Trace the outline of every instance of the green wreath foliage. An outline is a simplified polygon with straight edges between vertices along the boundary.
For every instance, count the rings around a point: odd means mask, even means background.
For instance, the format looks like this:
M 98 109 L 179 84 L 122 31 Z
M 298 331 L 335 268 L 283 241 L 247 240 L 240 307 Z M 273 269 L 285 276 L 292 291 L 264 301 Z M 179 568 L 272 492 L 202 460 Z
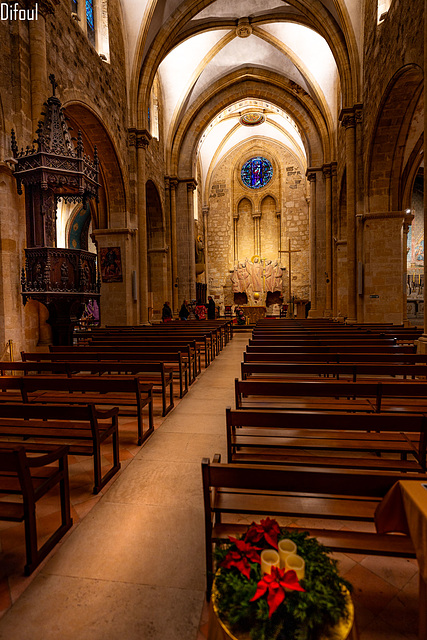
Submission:
M 260 565 L 256 563 L 250 563 L 250 581 L 235 567 L 218 571 L 215 578 L 215 597 L 220 617 L 235 634 L 247 633 L 252 640 L 317 640 L 340 621 L 348 618 L 346 589 L 351 592 L 352 588 L 351 584 L 340 576 L 337 570 L 337 561 L 328 556 L 329 550 L 313 538 L 309 538 L 307 532 L 296 532 L 281 528 L 278 540 L 289 538 L 297 545 L 298 553 L 305 561 L 305 576 L 301 583 L 305 591 L 287 591 L 285 599 L 269 619 L 269 608 L 265 597 L 250 602 L 256 591 L 257 585 L 262 576 Z M 219 567 L 229 551 L 237 548 L 233 542 L 225 542 L 216 546 L 215 553 L 216 566 Z M 262 548 L 267 548 L 271 546 L 263 541 L 255 545 Z

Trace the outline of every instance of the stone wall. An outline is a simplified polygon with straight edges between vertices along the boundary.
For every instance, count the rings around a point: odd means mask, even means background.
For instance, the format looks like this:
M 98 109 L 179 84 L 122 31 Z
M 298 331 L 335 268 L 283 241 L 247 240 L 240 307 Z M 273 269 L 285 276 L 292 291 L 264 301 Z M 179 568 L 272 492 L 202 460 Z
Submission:
M 292 295 L 304 298 L 308 297 L 308 272 L 309 244 L 308 209 L 306 199 L 306 182 L 303 169 L 289 151 L 277 144 L 264 141 L 251 141 L 243 144 L 223 158 L 213 172 L 209 194 L 209 229 L 207 246 L 209 270 L 209 282 L 208 293 L 224 304 L 235 304 L 230 275 L 236 265 L 258 254 L 264 260 L 279 260 L 285 269 L 288 265 L 287 253 L 279 253 L 280 248 L 287 251 L 289 238 L 293 249 L 299 252 L 292 254 Z M 245 186 L 240 178 L 240 170 L 246 160 L 257 155 L 266 157 L 273 164 L 273 176 L 270 182 L 260 189 L 252 189 Z M 288 295 L 288 272 L 286 271 L 283 280 L 283 292 L 285 300 Z M 237 229 L 236 254 L 234 239 L 234 225 Z M 259 223 L 259 236 L 257 241 L 255 228 Z

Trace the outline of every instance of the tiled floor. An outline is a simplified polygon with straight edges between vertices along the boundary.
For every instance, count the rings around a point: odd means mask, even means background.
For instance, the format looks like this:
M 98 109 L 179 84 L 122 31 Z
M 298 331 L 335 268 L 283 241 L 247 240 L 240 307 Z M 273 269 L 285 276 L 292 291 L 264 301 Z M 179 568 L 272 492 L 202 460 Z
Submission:
M 22 579 L 23 556 L 22 551 L 23 532 L 19 527 L 1 526 L 0 533 L 2 552 L 2 579 L 0 583 L 0 608 L 7 610 L 0 621 L 0 640 L 203 640 L 206 636 L 207 609 L 204 600 L 204 545 L 200 461 L 217 453 L 225 454 L 225 407 L 234 403 L 233 381 L 239 374 L 241 355 L 248 335 L 239 333 L 195 383 L 188 394 L 176 407 L 141 449 L 134 445 L 134 423 L 121 424 L 121 449 L 122 471 L 98 497 L 91 496 L 90 461 L 80 458 L 71 464 L 73 516 L 77 525 L 32 579 Z M 353 600 L 361 640 L 415 640 L 417 636 L 418 574 L 416 561 L 337 554 L 341 571 L 354 586 Z M 52 516 L 52 505 L 48 503 L 42 513 L 47 524 Z

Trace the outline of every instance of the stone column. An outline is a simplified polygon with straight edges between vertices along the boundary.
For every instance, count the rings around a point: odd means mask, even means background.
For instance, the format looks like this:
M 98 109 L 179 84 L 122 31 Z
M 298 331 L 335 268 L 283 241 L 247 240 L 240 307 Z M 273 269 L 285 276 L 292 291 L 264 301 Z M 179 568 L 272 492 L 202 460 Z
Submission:
M 197 180 L 189 180 L 187 183 L 187 213 L 188 217 L 187 221 L 188 225 L 188 235 L 189 241 L 188 245 L 189 257 L 189 264 L 190 294 L 191 299 L 196 298 L 196 278 L 195 255 L 194 221 L 194 192 L 197 187 Z
M 326 269 L 325 277 L 326 279 L 326 290 L 325 309 L 324 313 L 325 317 L 330 317 L 332 314 L 332 252 L 332 169 L 330 164 L 323 165 L 322 170 L 325 180 L 325 247 Z
M 310 184 L 309 234 L 310 248 L 309 268 L 310 270 L 310 297 L 311 307 L 309 313 L 309 317 L 316 317 L 315 313 L 317 309 L 317 289 L 316 282 L 317 278 L 316 269 L 316 193 L 316 172 L 307 172 L 307 179 Z
M 170 184 L 170 215 L 171 237 L 172 274 L 172 290 L 173 294 L 172 297 L 173 311 L 176 315 L 179 311 L 178 304 L 178 277 L 177 254 L 176 216 L 176 191 L 178 184 L 177 178 L 170 178 L 169 182 Z
M 404 219 L 402 228 L 403 232 L 402 245 L 402 272 L 403 270 L 402 279 L 403 283 L 402 310 L 403 325 L 409 326 L 407 314 L 407 251 L 408 253 L 407 245 L 407 241 L 409 229 L 415 215 L 407 214 Z
M 357 322 L 356 289 L 357 271 L 356 254 L 356 193 L 355 189 L 356 181 L 356 164 L 355 151 L 356 147 L 355 132 L 356 121 L 354 111 L 354 109 L 343 109 L 340 115 L 340 119 L 345 130 L 346 177 L 347 193 L 347 277 L 348 297 L 347 322 Z
M 171 190 L 169 177 L 165 175 L 165 226 L 166 232 L 165 236 L 168 249 L 167 256 L 167 270 L 166 283 L 167 281 L 165 300 L 170 301 L 173 309 L 173 295 L 172 266 L 172 252 L 171 247 L 172 243 L 171 236 L 171 224 L 170 220 L 171 198 Z
M 238 228 L 239 214 L 237 210 L 233 213 L 233 263 L 238 262 L 239 257 L 238 256 Z
M 254 255 L 261 255 L 261 240 L 260 227 L 261 211 L 258 210 L 253 213 L 254 231 Z
M 203 224 L 204 245 L 205 249 L 205 282 L 208 286 L 209 278 L 209 270 L 208 247 L 208 222 L 209 206 L 202 206 Z
M 148 274 L 147 251 L 147 232 L 146 209 L 146 152 L 151 136 L 147 130 L 138 130 L 136 134 L 137 158 L 137 202 L 138 236 L 139 270 L 139 292 L 140 314 L 140 324 L 148 323 Z
M 427 105 L 427 82 L 424 82 L 424 159 L 427 159 L 427 109 L 425 105 Z M 427 172 L 425 167 L 424 172 L 424 247 L 426 247 L 427 235 Z M 423 354 L 427 352 L 427 313 L 425 309 L 424 314 L 424 333 L 421 340 L 423 342 L 422 349 Z M 424 305 L 425 305 L 427 286 L 427 260 L 424 258 Z M 425 0 L 424 7 L 424 34 L 427 34 L 427 0 Z M 424 45 L 424 76 L 426 79 L 427 69 L 427 47 Z M 424 633 L 427 632 L 425 621 L 423 624 Z M 426 586 L 423 582 L 424 594 L 426 593 Z
M 332 249 L 332 313 L 333 317 L 337 317 L 337 285 L 336 275 L 337 271 L 336 258 L 337 247 L 336 249 L 337 231 L 336 227 L 337 215 L 337 162 L 331 162 L 331 171 L 332 203 L 331 245 Z
M 281 210 L 277 210 L 276 213 L 277 226 L 278 248 L 278 257 L 279 261 L 281 261 L 282 239 L 282 223 Z

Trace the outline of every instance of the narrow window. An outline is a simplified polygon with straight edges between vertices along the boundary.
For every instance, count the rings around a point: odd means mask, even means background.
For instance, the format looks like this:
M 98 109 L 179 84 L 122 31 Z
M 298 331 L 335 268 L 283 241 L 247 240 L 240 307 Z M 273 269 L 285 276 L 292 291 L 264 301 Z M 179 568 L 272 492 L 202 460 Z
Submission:
M 87 34 L 88 38 L 92 45 L 95 46 L 95 28 L 94 7 L 93 0 L 86 0 L 86 12 Z

